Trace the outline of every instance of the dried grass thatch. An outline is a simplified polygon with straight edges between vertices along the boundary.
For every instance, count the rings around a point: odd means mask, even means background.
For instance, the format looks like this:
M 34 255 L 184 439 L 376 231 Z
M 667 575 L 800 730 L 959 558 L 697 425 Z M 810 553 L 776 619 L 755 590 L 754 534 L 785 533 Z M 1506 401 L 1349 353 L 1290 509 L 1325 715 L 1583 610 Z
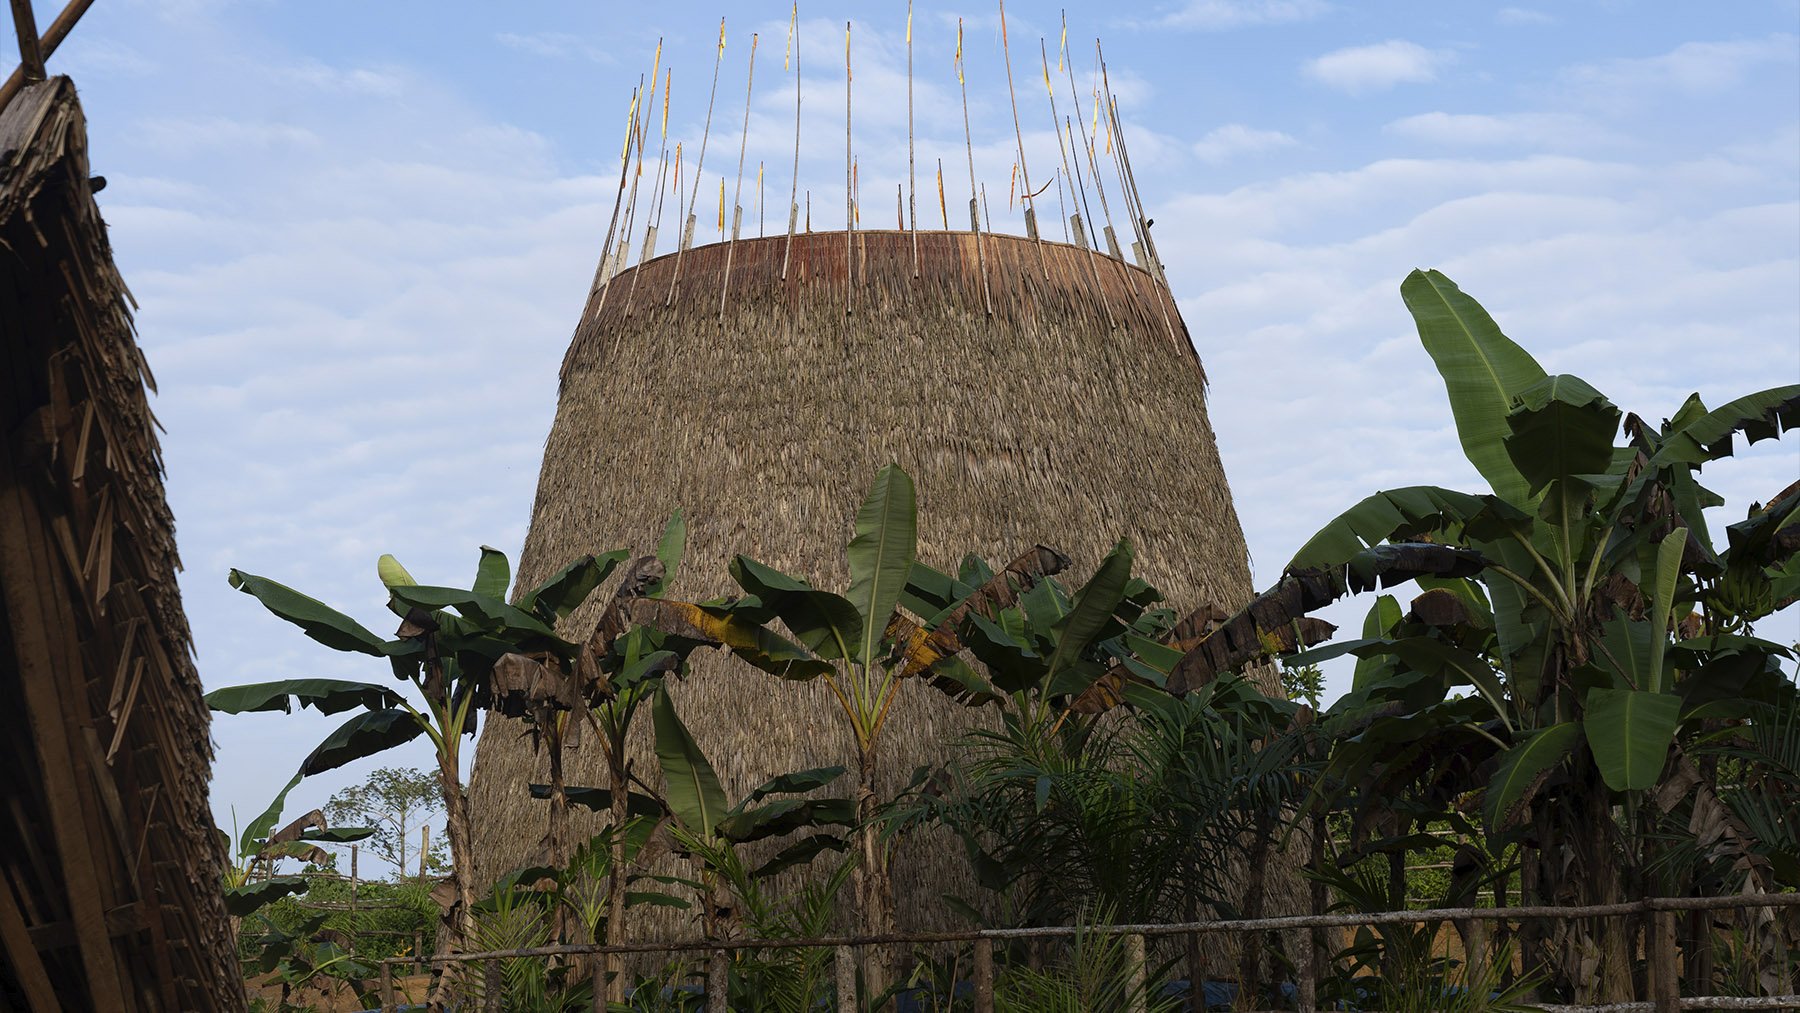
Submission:
M 127 292 L 115 266 L 89 178 L 84 120 L 71 82 L 59 77 L 26 87 L 0 114 L 0 559 L 0 766 L 7 780 L 7 806 L 0 813 L 0 944 L 0 1008 L 46 1012 L 67 1009 L 135 1011 L 242 1010 L 244 997 L 220 889 L 224 853 L 208 810 L 209 725 L 175 579 L 178 564 L 145 387 L 153 382 L 132 334 Z
M 1171 298 L 1150 273 L 1080 247 L 997 235 L 919 233 L 917 278 L 910 232 L 796 235 L 775 237 L 737 241 L 725 290 L 726 245 L 690 249 L 679 259 L 669 254 L 623 272 L 591 300 L 564 361 L 560 398 L 518 576 L 527 586 L 580 553 L 622 546 L 649 552 L 669 513 L 680 506 L 689 523 L 688 553 L 672 592 L 693 599 L 731 592 L 726 562 L 740 551 L 834 590 L 848 584 L 842 555 L 856 507 L 877 467 L 896 459 L 918 482 L 921 558 L 952 569 L 966 551 L 1003 561 L 1039 541 L 1063 549 L 1083 578 L 1121 535 L 1134 540 L 1142 572 L 1178 606 L 1245 601 L 1251 591 L 1246 549 L 1207 416 L 1204 374 Z M 674 694 L 685 719 L 720 769 L 733 796 L 777 772 L 855 759 L 827 690 L 820 684 L 786 684 L 708 651 Z M 480 742 L 472 788 L 478 882 L 522 863 L 538 840 L 544 804 L 529 799 L 527 783 L 544 780 L 543 763 L 513 723 L 491 721 Z M 919 764 L 941 761 L 943 744 L 982 719 L 918 683 L 908 684 L 882 741 L 891 790 Z M 896 860 L 895 887 L 901 928 L 936 928 L 956 853 L 935 862 L 903 844 Z M 567 760 L 570 783 L 604 783 L 597 752 Z M 596 617 L 577 613 L 570 628 L 584 631 Z M 641 749 L 638 768 L 654 770 L 654 757 Z M 667 923 L 640 932 L 666 936 Z

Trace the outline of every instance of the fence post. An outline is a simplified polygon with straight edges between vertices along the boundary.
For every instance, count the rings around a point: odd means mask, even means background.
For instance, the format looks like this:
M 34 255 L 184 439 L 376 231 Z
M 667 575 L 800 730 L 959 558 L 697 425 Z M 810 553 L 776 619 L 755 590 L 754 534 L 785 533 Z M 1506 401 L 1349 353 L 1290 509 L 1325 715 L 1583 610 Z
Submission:
M 975 940 L 973 954 L 973 978 L 974 1000 L 976 1013 L 994 1013 L 994 983 L 995 972 L 993 954 L 993 940 L 983 935 Z
M 725 951 L 720 950 L 712 952 L 709 958 L 706 985 L 706 1006 L 708 1013 L 728 1013 L 729 963 Z
M 1145 941 L 1143 934 L 1132 933 L 1125 937 L 1125 948 L 1127 967 L 1127 985 L 1129 989 L 1126 1008 L 1127 1013 L 1146 1013 L 1148 1007 Z
M 393 981 L 393 970 L 391 962 L 387 960 L 383 960 L 380 966 L 380 984 L 382 1008 L 382 1013 L 395 1013 L 396 999 Z
M 503 999 L 504 985 L 500 961 L 494 957 L 485 961 L 483 974 L 485 1013 L 503 1013 Z
M 1472 988 L 1477 973 L 1484 973 L 1489 959 L 1488 955 L 1489 925 L 1484 918 L 1469 919 L 1465 943 L 1465 978 Z
M 1657 1013 L 1672 1013 L 1680 1008 L 1679 995 L 1678 952 L 1675 927 L 1676 913 L 1671 910 L 1655 910 L 1652 916 L 1651 974 L 1655 985 L 1653 990 Z
M 1316 974 L 1314 929 L 1308 927 L 1300 932 L 1300 950 L 1297 965 L 1297 1013 L 1316 1013 Z M 1196 992 L 1192 1003 L 1195 1008 L 1200 1008 L 1204 1001 Z
M 853 947 L 846 945 L 840 945 L 835 948 L 834 961 L 838 1013 L 858 1013 L 855 960 L 855 952 Z

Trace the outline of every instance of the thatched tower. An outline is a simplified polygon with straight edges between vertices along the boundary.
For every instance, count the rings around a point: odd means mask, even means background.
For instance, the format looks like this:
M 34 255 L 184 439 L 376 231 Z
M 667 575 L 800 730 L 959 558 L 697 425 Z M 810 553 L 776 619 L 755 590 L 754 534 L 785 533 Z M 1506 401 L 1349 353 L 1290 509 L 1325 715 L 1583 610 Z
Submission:
M 719 312 L 725 245 L 687 250 L 672 300 L 666 298 L 677 257 L 666 254 L 614 277 L 604 307 L 595 295 L 567 354 L 519 578 L 527 586 L 582 552 L 629 545 L 646 552 L 677 505 L 689 518 L 688 554 L 672 592 L 693 599 L 729 593 L 728 560 L 740 551 L 834 589 L 848 584 L 842 551 L 857 504 L 876 468 L 893 458 L 916 478 L 922 559 L 950 568 L 968 551 L 1003 560 L 1039 541 L 1059 546 L 1085 574 L 1121 535 L 1137 544 L 1142 574 L 1179 605 L 1241 602 L 1251 591 L 1246 550 L 1206 413 L 1205 376 L 1168 292 L 1151 272 L 1072 245 L 1001 236 L 961 233 L 918 233 L 920 276 L 912 277 L 912 233 L 857 232 L 846 264 L 846 235 L 837 232 L 775 237 L 737 242 L 726 312 Z M 854 753 L 822 684 L 785 684 L 710 652 L 674 693 L 683 715 L 736 794 L 778 772 L 831 763 L 854 765 Z M 543 803 L 530 801 L 526 786 L 546 775 L 517 727 L 495 719 L 482 735 L 472 789 L 479 877 L 490 878 L 523 861 L 536 841 Z M 909 686 L 883 740 L 886 767 L 898 782 L 978 718 L 921 684 Z M 902 852 L 895 867 L 901 925 L 924 928 L 945 888 L 940 871 Z M 571 783 L 604 783 L 597 753 L 569 762 Z
M 7 804 L 0 821 L 0 1010 L 241 1011 L 245 1000 L 220 888 L 224 857 L 207 802 L 210 759 L 209 726 L 175 578 L 178 563 L 146 388 L 150 374 L 133 336 L 128 293 L 114 265 L 88 167 L 84 118 L 67 77 L 26 85 L 0 112 L 0 464 L 0 770 L 5 770 Z
M 659 81 L 635 110 L 620 166 L 620 195 L 592 292 L 568 352 L 518 580 L 527 587 L 581 553 L 624 546 L 647 552 L 677 506 L 688 518 L 688 553 L 671 593 L 695 600 L 733 592 L 726 565 L 740 551 L 833 590 L 847 586 L 843 552 L 858 502 L 878 467 L 895 460 L 917 480 L 921 559 L 951 569 L 969 551 L 1000 562 L 1041 541 L 1068 553 L 1083 578 L 1122 535 L 1136 543 L 1141 572 L 1179 607 L 1234 606 L 1251 595 L 1247 553 L 1206 412 L 1206 378 L 1161 268 L 1131 173 L 1126 138 L 1101 63 L 1085 97 L 1064 59 L 1072 118 L 1047 105 L 1056 131 L 1037 136 L 1039 181 L 1052 177 L 1069 202 L 1032 183 L 1026 138 L 1014 119 L 1025 237 L 993 234 L 978 186 L 966 108 L 957 155 L 969 163 L 968 218 L 938 183 L 893 206 L 904 231 L 865 231 L 846 94 L 843 231 L 815 233 L 792 195 L 782 233 L 738 239 L 743 207 L 728 216 L 722 179 L 717 222 L 730 241 L 693 248 L 699 164 L 690 193 L 676 188 L 677 252 L 653 255 L 666 197 L 668 139 L 645 172 Z M 709 651 L 673 691 L 678 708 L 736 796 L 776 773 L 832 763 L 855 768 L 855 752 L 825 685 L 783 683 Z M 547 778 L 520 727 L 493 719 L 482 733 L 471 790 L 478 880 L 490 881 L 534 855 L 545 813 L 526 788 Z M 881 761 L 891 794 L 917 765 L 941 762 L 946 744 L 990 715 L 964 710 L 921 683 L 906 685 L 882 735 Z M 899 928 L 927 930 L 948 921 L 941 894 L 966 891 L 955 846 L 900 848 L 893 869 Z M 564 759 L 569 783 L 604 783 L 598 750 Z M 1038 208 L 1071 214 L 1063 243 L 1039 237 Z M 918 231 L 918 217 L 950 223 L 953 207 L 971 231 Z M 664 937 L 675 927 L 638 918 L 635 932 Z M 656 771 L 644 726 L 636 769 Z M 643 257 L 628 268 L 640 206 Z M 576 613 L 568 632 L 585 633 L 597 617 Z M 1105 130 L 1088 137 L 1084 101 Z M 740 206 L 745 174 L 742 141 L 737 145 Z

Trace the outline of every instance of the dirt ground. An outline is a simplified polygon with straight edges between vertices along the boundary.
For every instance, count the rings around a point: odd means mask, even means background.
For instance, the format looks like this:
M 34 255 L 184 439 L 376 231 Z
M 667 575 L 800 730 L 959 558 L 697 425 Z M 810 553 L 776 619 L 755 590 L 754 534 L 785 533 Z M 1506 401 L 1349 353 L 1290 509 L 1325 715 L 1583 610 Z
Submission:
M 311 1004 L 319 1013 L 354 1013 L 371 1008 L 359 1000 L 349 988 L 334 982 L 337 987 L 323 991 L 309 989 L 289 995 L 290 1001 L 297 1005 Z M 429 974 L 395 978 L 396 1000 L 403 1006 L 410 1002 L 423 1002 L 430 979 Z M 280 985 L 246 982 L 247 995 L 252 999 L 262 997 L 268 1001 L 270 1008 L 274 1007 L 280 996 Z

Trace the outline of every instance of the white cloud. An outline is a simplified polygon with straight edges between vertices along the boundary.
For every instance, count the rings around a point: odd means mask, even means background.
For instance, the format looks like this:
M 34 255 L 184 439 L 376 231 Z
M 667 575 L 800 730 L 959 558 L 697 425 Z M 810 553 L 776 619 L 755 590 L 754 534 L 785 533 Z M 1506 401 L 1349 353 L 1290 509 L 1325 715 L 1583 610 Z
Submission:
M 1258 129 L 1235 123 L 1213 129 L 1193 145 L 1194 154 L 1203 161 L 1212 164 L 1223 163 L 1241 155 L 1257 154 L 1295 145 L 1298 141 L 1282 131 Z
M 1496 12 L 1495 21 L 1503 25 L 1520 26 L 1532 26 L 1551 25 L 1557 23 L 1557 19 L 1552 15 L 1538 10 L 1518 7 L 1505 7 Z
M 510 49 L 536 56 L 558 59 L 575 58 L 608 65 L 616 63 L 615 58 L 602 47 L 592 41 L 570 33 L 560 32 L 542 32 L 522 34 L 509 32 L 503 32 L 495 36 L 497 42 Z
M 1303 67 L 1303 73 L 1320 83 L 1354 94 L 1383 90 L 1405 83 L 1422 83 L 1435 80 L 1439 70 L 1454 58 L 1450 51 L 1428 49 L 1410 41 L 1395 39 L 1371 45 L 1339 49 L 1308 61 Z
M 1262 25 L 1284 24 L 1312 20 L 1329 11 L 1332 6 L 1322 0 L 1190 0 L 1178 9 L 1170 12 L 1160 20 L 1164 25 L 1210 31 L 1215 31 Z
M 1384 131 L 1402 137 L 1448 146 L 1504 146 L 1527 149 L 1569 145 L 1588 145 L 1611 138 L 1610 134 L 1583 117 L 1562 113 L 1460 114 L 1437 111 L 1400 118 L 1385 125 Z
M 1800 60 L 1800 38 L 1784 33 L 1760 39 L 1719 42 L 1689 42 L 1658 56 L 1614 60 L 1574 66 L 1564 73 L 1567 80 L 1578 87 L 1603 96 L 1627 97 L 1672 91 L 1692 95 L 1713 95 L 1743 84 L 1753 71 L 1770 64 L 1792 65 Z

